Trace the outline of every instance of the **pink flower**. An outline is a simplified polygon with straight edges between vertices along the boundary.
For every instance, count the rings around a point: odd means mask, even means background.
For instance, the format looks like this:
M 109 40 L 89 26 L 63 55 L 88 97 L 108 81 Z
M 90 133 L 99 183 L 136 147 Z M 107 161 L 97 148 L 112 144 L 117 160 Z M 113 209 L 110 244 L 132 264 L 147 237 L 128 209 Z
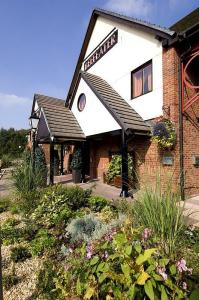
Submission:
M 157 267 L 156 271 L 157 271 L 158 274 L 162 276 L 163 280 L 167 280 L 168 277 L 165 271 L 166 271 L 165 267 Z
M 188 269 L 186 265 L 186 260 L 182 258 L 182 259 L 179 260 L 176 265 L 177 265 L 177 268 L 180 273 L 184 272 L 182 271 L 187 271 Z
M 186 282 L 183 282 L 182 284 L 182 288 L 183 290 L 187 290 L 187 286 L 188 287 Z
M 109 256 L 109 255 L 107 251 L 105 251 L 104 254 L 103 258 L 104 257 L 106 260 Z
M 86 248 L 87 254 L 86 252 L 86 257 L 87 259 L 91 259 L 91 258 L 93 254 L 93 248 L 91 244 L 89 243 Z
M 147 240 L 151 235 L 152 232 L 151 229 L 147 228 L 145 228 L 142 234 L 142 238 L 143 240 Z

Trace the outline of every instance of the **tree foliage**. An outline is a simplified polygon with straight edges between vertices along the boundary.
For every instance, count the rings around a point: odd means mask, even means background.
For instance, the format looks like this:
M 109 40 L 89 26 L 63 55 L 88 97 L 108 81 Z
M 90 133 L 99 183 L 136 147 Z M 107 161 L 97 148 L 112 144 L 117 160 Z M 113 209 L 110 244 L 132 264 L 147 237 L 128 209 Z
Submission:
M 15 130 L 14 128 L 7 129 L 1 128 L 0 131 L 0 159 L 3 155 L 7 154 L 14 158 L 19 157 L 21 153 L 23 153 L 27 143 L 27 137 L 28 131 L 24 129 L 19 130 Z

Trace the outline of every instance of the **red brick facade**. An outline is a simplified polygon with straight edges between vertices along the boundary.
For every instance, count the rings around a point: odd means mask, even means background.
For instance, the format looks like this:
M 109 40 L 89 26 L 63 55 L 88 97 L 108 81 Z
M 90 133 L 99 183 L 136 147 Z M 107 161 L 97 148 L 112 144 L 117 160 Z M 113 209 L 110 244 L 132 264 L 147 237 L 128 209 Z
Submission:
M 171 48 L 167 49 L 163 49 L 163 113 L 164 117 L 169 118 L 175 125 L 177 137 L 177 143 L 175 147 L 172 151 L 161 151 L 156 144 L 151 142 L 150 137 L 135 137 L 129 145 L 129 151 L 134 153 L 136 173 L 138 176 L 141 183 L 150 178 L 153 182 L 160 171 L 163 177 L 168 173 L 172 174 L 172 179 L 174 188 L 179 187 L 180 177 L 180 161 L 179 138 L 179 103 L 180 99 L 179 92 L 179 64 L 180 58 L 175 48 Z M 185 185 L 185 195 L 195 194 L 199 192 L 199 168 L 195 167 L 192 162 L 193 155 L 199 155 L 199 127 L 196 120 L 196 116 L 199 117 L 199 112 L 198 105 L 196 102 L 189 110 L 188 112 L 192 119 L 194 119 L 194 125 L 185 116 L 183 120 L 184 134 L 184 163 Z M 91 178 L 102 178 L 103 172 L 107 171 L 108 164 L 110 160 L 110 152 L 116 152 L 120 150 L 121 141 L 120 141 L 119 137 L 115 138 L 104 138 L 103 141 L 94 141 L 91 148 L 90 171 Z M 164 166 L 162 163 L 163 155 L 167 154 L 173 157 L 173 166 Z

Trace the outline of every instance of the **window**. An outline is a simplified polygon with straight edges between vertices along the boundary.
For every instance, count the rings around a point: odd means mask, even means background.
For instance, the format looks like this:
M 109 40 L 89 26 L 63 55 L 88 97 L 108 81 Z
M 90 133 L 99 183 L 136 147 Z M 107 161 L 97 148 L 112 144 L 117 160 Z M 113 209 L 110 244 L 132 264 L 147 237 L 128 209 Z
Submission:
M 85 94 L 81 94 L 78 99 L 77 105 L 78 109 L 80 112 L 84 110 L 86 103 L 86 98 Z
M 138 97 L 151 91 L 152 91 L 152 61 L 149 61 L 140 67 L 133 71 L 132 70 L 131 77 L 131 97 L 132 99 Z

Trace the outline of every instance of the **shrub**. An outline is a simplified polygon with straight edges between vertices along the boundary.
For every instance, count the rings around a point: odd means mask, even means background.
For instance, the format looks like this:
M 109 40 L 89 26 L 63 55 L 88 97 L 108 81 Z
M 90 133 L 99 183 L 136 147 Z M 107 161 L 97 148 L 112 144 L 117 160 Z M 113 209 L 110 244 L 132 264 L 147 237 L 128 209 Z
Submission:
M 66 228 L 67 235 L 71 235 L 70 236 L 72 242 L 79 241 L 87 241 L 91 239 L 96 236 L 97 231 L 99 231 L 102 227 L 102 222 L 97 218 L 92 215 L 86 215 L 85 217 L 73 219 L 69 225 Z
M 19 195 L 19 202 L 20 208 L 25 214 L 30 212 L 37 205 L 37 201 L 39 197 L 39 193 L 38 188 L 43 187 L 44 183 L 44 170 L 40 165 L 36 159 L 35 164 L 34 164 L 32 155 L 29 151 L 24 154 L 23 160 L 21 165 L 17 166 L 14 172 L 13 173 L 13 177 L 14 185 Z
M 87 189 L 85 190 L 77 186 L 73 187 L 71 187 L 65 188 L 64 194 L 67 199 L 67 204 L 69 207 L 70 208 L 75 211 L 76 210 L 83 207 L 87 206 L 89 197 L 90 197 L 92 191 L 89 189 Z
M 19 221 L 14 219 L 8 219 L 8 220 L 4 222 L 1 228 L 0 235 L 1 233 L 1 238 L 3 242 L 3 244 L 7 245 L 12 244 L 16 242 L 20 242 L 22 239 L 22 229 L 20 228 L 15 228 Z
M 0 200 L 0 213 L 1 213 L 8 210 L 10 206 L 10 199 L 6 197 L 1 197 Z
M 2 278 L 2 282 L 5 289 L 5 290 L 9 290 L 11 288 L 15 285 L 18 284 L 19 280 L 19 278 L 15 273 L 13 270 L 12 274 L 3 274 Z
M 34 211 L 31 217 L 35 221 L 39 224 L 49 227 L 56 225 L 61 225 L 62 223 L 64 224 L 68 221 L 72 214 L 72 213 L 68 206 L 68 199 L 65 194 L 66 189 L 61 186 L 62 185 L 58 185 L 49 188 L 45 190 L 43 195 L 38 206 L 37 207 Z
M 122 169 L 122 156 L 120 155 L 114 155 L 112 158 L 108 168 L 107 175 L 108 181 L 111 181 L 115 176 L 120 175 L 121 175 Z M 132 177 L 133 167 L 133 163 L 132 158 L 129 153 L 128 156 L 128 167 L 129 179 L 130 181 Z
M 43 229 L 40 229 L 36 235 L 35 239 L 31 241 L 30 245 L 31 249 L 31 252 L 33 256 L 38 256 L 43 255 L 45 251 L 47 251 L 51 250 L 54 246 L 56 241 L 52 234 L 50 234 L 47 230 Z
M 42 148 L 38 146 L 35 150 L 35 168 L 36 170 L 40 170 L 41 181 L 39 185 L 43 187 L 45 187 L 47 184 L 47 167 L 46 163 L 45 156 L 44 152 Z
M 82 156 L 82 152 L 80 148 L 79 148 L 75 150 L 73 154 L 71 164 L 70 166 L 72 170 L 81 170 L 83 165 Z
M 142 225 L 147 228 L 151 229 L 156 240 L 160 242 L 165 252 L 172 254 L 174 253 L 175 247 L 178 243 L 180 235 L 184 227 L 183 209 L 180 205 L 180 197 L 178 193 L 173 193 L 172 188 L 172 180 L 170 177 L 167 181 L 166 191 L 161 188 L 161 182 L 159 178 L 157 178 L 156 186 L 145 186 L 143 191 L 134 205 L 134 217 L 138 224 Z
M 94 242 L 84 243 L 80 246 L 70 251 L 66 258 L 65 267 L 58 271 L 54 281 L 56 285 L 56 291 L 62 296 L 68 299 L 78 297 L 81 299 L 159 299 L 186 299 L 189 294 L 187 286 L 187 280 L 190 272 L 186 265 L 185 261 L 181 259 L 174 261 L 167 256 L 162 256 L 160 249 L 149 247 L 150 243 L 143 239 L 143 234 L 141 230 L 135 230 L 131 228 L 131 224 L 127 222 L 124 227 L 115 232 L 111 232 L 102 239 Z
M 1 168 L 7 168 L 11 166 L 12 165 L 12 161 L 10 155 L 6 154 L 4 154 L 1 158 L 1 165 L 0 163 Z
M 89 196 L 88 202 L 88 206 L 94 211 L 98 212 L 102 210 L 108 203 L 108 200 L 105 198 L 101 196 L 91 196 L 90 198 Z
M 16 246 L 18 247 L 13 247 L 11 250 L 11 260 L 15 262 L 15 263 L 17 262 L 21 262 L 26 260 L 27 259 L 31 257 L 31 253 L 29 251 L 27 247 L 23 246 Z
M 51 261 L 45 261 L 43 264 L 43 268 L 40 270 L 38 275 L 36 287 L 37 293 L 39 295 L 41 295 L 45 297 L 44 299 L 49 300 L 54 299 L 58 299 L 58 292 L 54 289 L 56 288 L 54 280 L 57 274 L 56 268 L 55 267 Z

